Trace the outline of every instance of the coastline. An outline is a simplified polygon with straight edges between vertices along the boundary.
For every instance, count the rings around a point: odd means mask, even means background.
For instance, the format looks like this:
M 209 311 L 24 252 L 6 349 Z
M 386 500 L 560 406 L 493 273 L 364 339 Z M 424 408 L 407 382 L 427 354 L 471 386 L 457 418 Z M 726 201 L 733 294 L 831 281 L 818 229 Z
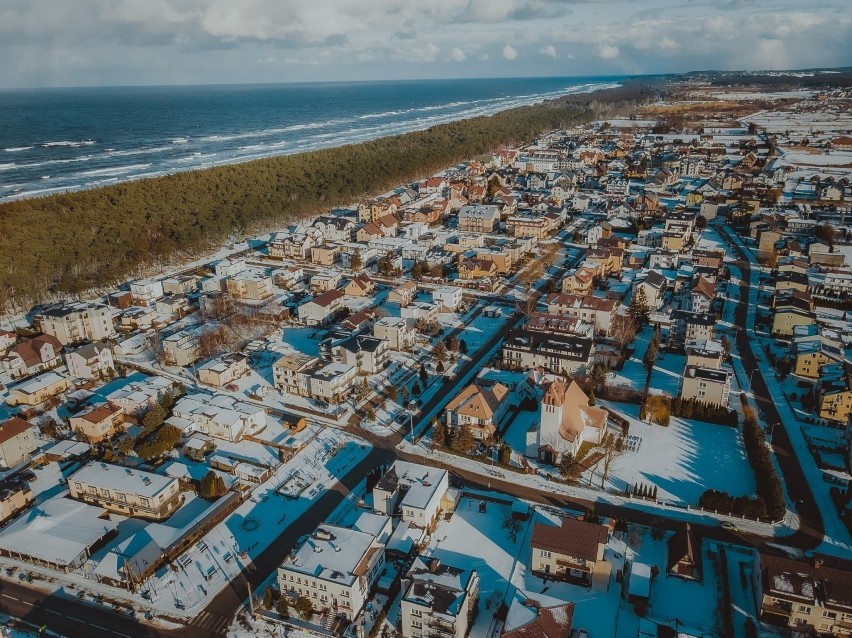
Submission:
M 508 94 L 504 97 L 443 102 L 436 104 L 421 103 L 407 107 L 400 104 L 394 110 L 358 111 L 347 115 L 329 112 L 329 118 L 306 119 L 281 122 L 271 113 L 266 121 L 246 121 L 242 129 L 212 128 L 193 134 L 192 120 L 183 123 L 184 127 L 162 132 L 169 134 L 135 141 L 126 147 L 128 140 L 91 138 L 75 141 L 65 137 L 40 142 L 30 137 L 20 137 L 14 146 L 0 149 L 0 176 L 10 182 L 0 187 L 0 203 L 73 192 L 145 179 L 348 145 L 424 130 L 434 126 L 495 114 L 514 108 L 534 105 L 567 96 L 589 94 L 620 86 L 624 79 L 601 80 L 578 78 L 578 84 L 527 95 Z M 32 156 L 33 152 L 49 148 L 77 151 L 76 155 L 67 153 L 52 157 Z M 30 157 L 18 158 L 22 151 Z
M 638 97 L 635 86 L 565 96 L 559 100 L 435 126 L 419 131 L 304 153 L 278 156 L 37 198 L 0 203 L 0 306 L 14 305 L 11 312 L 55 296 L 81 295 L 119 282 L 154 265 L 194 260 L 197 256 L 217 251 L 235 232 L 244 237 L 381 192 L 512 142 L 528 141 L 539 132 L 596 119 L 588 104 L 599 103 L 627 104 Z

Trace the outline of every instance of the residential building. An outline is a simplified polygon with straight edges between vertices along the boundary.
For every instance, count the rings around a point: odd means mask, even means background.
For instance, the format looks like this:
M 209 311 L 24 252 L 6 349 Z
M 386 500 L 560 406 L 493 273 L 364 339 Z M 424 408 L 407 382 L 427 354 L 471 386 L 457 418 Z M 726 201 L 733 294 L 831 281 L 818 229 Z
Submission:
M 604 559 L 604 551 L 608 536 L 608 527 L 574 518 L 563 518 L 560 527 L 545 523 L 536 523 L 533 528 L 531 543 L 532 553 L 532 572 L 541 577 L 567 581 L 573 583 L 592 587 L 596 590 L 607 590 L 611 567 Z
M 164 289 L 162 281 L 152 280 L 139 280 L 130 283 L 131 300 L 133 305 L 140 306 L 148 306 L 155 305 L 157 301 L 164 296 Z
M 700 275 L 689 293 L 688 302 L 688 308 L 691 312 L 698 313 L 709 313 L 716 296 L 716 286 L 712 283 Z
M 197 375 L 200 382 L 204 384 L 216 387 L 223 387 L 227 385 L 249 373 L 248 358 L 244 355 L 240 353 L 228 353 L 211 360 L 197 367 Z
M 179 275 L 162 280 L 163 291 L 165 295 L 186 295 L 197 290 L 198 286 L 198 278 L 193 275 Z
M 306 540 L 286 557 L 278 569 L 278 583 L 281 592 L 291 592 L 295 595 L 310 599 L 315 608 L 336 617 L 341 616 L 351 621 L 358 615 L 369 597 L 384 567 L 384 547 L 373 534 L 328 524 L 323 524 Z
M 11 406 L 22 405 L 37 406 L 68 390 L 71 386 L 70 380 L 53 372 L 46 372 L 27 381 L 11 389 L 6 403 Z
M 39 448 L 36 436 L 37 427 L 20 417 L 13 417 L 0 424 L 0 465 L 5 468 L 11 468 L 28 459 Z
M 256 270 L 246 270 L 226 279 L 225 280 L 226 290 L 234 299 L 252 301 L 265 301 L 271 299 L 273 295 L 273 286 L 271 276 Z
M 463 289 L 455 286 L 440 286 L 433 291 L 432 296 L 434 303 L 445 312 L 455 312 L 461 304 L 463 296 Z
M 848 423 L 849 416 L 852 412 L 852 379 L 844 364 L 830 364 L 821 366 L 817 386 L 817 405 L 820 418 L 844 425 Z
M 456 396 L 446 407 L 446 424 L 451 430 L 467 426 L 475 439 L 485 441 L 490 441 L 508 408 L 510 396 L 510 389 L 502 383 L 480 379 L 469 385 Z
M 316 218 L 312 226 L 320 231 L 327 241 L 339 241 L 346 242 L 351 241 L 353 232 L 355 228 L 355 223 L 350 219 L 343 217 L 324 215 Z
M 401 307 L 405 307 L 414 300 L 417 290 L 417 284 L 412 281 L 408 281 L 391 291 L 388 296 L 388 301 L 391 302 L 398 303 Z
M 511 331 L 504 341 L 502 348 L 502 359 L 505 366 L 512 369 L 525 370 L 539 367 L 560 374 L 575 374 L 590 365 L 594 349 L 594 339 L 567 334 L 553 334 L 520 328 Z
M 373 487 L 373 505 L 375 510 L 388 516 L 400 515 L 403 522 L 421 529 L 431 528 L 437 521 L 449 487 L 449 477 L 448 470 L 396 460 Z
M 707 368 L 687 365 L 684 371 L 680 396 L 684 399 L 690 399 L 718 407 L 727 407 L 731 380 L 731 372 L 727 370 Z
M 355 366 L 359 374 L 376 374 L 385 368 L 389 361 L 389 342 L 369 335 L 354 335 L 335 344 L 333 348 L 335 355 L 343 364 Z
M 187 395 L 178 400 L 173 409 L 173 414 L 166 422 L 183 430 L 187 435 L 197 432 L 228 441 L 240 441 L 244 436 L 254 434 L 262 430 L 266 424 L 266 412 L 262 407 L 236 399 L 230 395 L 218 394 L 211 396 L 196 393 Z
M 548 377 L 543 380 L 537 391 L 541 393 L 540 410 L 540 424 L 538 428 L 530 431 L 527 436 L 527 455 L 551 465 L 557 465 L 562 455 L 568 453 L 575 456 L 584 441 L 600 443 L 607 424 L 608 414 L 605 409 L 589 405 L 589 398 L 574 380 L 568 383 L 558 378 Z
M 174 388 L 174 382 L 166 378 L 157 376 L 149 376 L 139 373 L 135 373 L 122 380 L 115 389 L 108 392 L 100 391 L 99 395 L 105 400 L 113 402 L 123 408 L 126 414 L 136 417 L 140 416 L 156 403 L 160 402 L 166 393 L 171 393 Z
M 86 380 L 105 377 L 115 373 L 114 359 L 110 347 L 105 343 L 91 343 L 72 349 L 66 349 L 63 354 L 68 371 L 72 378 Z
M 45 333 L 56 337 L 62 345 L 87 341 L 100 341 L 108 339 L 115 334 L 115 330 L 112 319 L 112 313 L 109 307 L 99 304 L 91 304 L 79 302 L 53 304 L 44 308 L 35 317 L 35 323 L 38 329 Z
M 12 518 L 32 504 L 34 500 L 34 496 L 27 482 L 14 482 L 6 481 L 0 485 L 0 525 Z
M 561 283 L 561 288 L 563 293 L 579 296 L 591 296 L 594 289 L 595 278 L 600 275 L 600 271 L 596 268 L 581 267 L 572 273 L 566 274 Z
M 307 374 L 308 371 L 316 368 L 318 364 L 319 358 L 297 353 L 283 355 L 272 365 L 274 383 L 275 387 L 286 393 L 297 396 L 301 395 L 299 380 L 299 374 Z
M 342 279 L 342 275 L 339 271 L 333 270 L 322 270 L 310 277 L 309 286 L 312 293 L 317 294 L 333 290 L 339 286 Z
M 24 338 L 10 347 L 2 360 L 3 368 L 12 379 L 19 379 L 31 376 L 55 368 L 61 364 L 60 354 L 64 345 L 55 337 L 46 333 L 32 338 Z
M 341 403 L 347 399 L 352 390 L 352 383 L 357 376 L 357 366 L 334 362 L 317 369 L 298 372 L 299 395 L 323 400 L 337 404 Z
M 372 295 L 375 288 L 375 284 L 368 275 L 362 272 L 349 279 L 345 284 L 343 288 L 344 295 L 358 297 L 368 297 Z
M 478 610 L 480 587 L 480 578 L 475 570 L 444 564 L 436 557 L 417 556 L 403 580 L 400 612 L 403 638 L 465 638 L 473 624 Z
M 698 345 L 713 339 L 715 333 L 716 319 L 715 315 L 708 313 L 697 313 L 680 310 L 671 312 L 671 323 L 668 341 L 669 347 L 682 349 Z
M 498 227 L 500 219 L 500 207 L 496 205 L 465 205 L 459 210 L 458 217 L 458 227 L 461 232 L 484 233 L 493 233 Z
M 667 541 L 667 552 L 666 571 L 667 575 L 674 576 L 689 580 L 702 581 L 702 568 L 701 539 L 687 522 Z
M 200 340 L 196 334 L 185 331 L 178 331 L 161 340 L 161 345 L 163 349 L 164 359 L 166 364 L 184 367 L 190 366 L 200 358 Z
M 335 289 L 318 295 L 309 301 L 299 306 L 298 311 L 299 320 L 310 326 L 323 326 L 331 323 L 335 316 L 344 309 L 344 293 Z
M 808 560 L 794 560 L 790 558 L 760 554 L 760 620 L 768 625 L 786 627 L 804 634 L 843 636 L 852 635 L 852 571 L 832 566 L 819 557 Z
M 563 293 L 553 293 L 545 299 L 549 313 L 570 316 L 594 325 L 596 332 L 609 335 L 618 305 L 614 299 L 606 299 L 593 296 L 581 296 Z
M 373 333 L 375 337 L 387 341 L 388 345 L 391 350 L 401 351 L 410 349 L 413 345 L 417 334 L 412 321 L 401 317 L 392 317 L 384 317 L 376 321 L 373 326 Z
M 339 244 L 321 244 L 314 246 L 311 250 L 311 262 L 328 268 L 333 267 L 338 263 L 339 256 L 343 249 Z
M 662 306 L 667 285 L 667 280 L 659 271 L 651 270 L 644 279 L 636 283 L 634 289 L 634 297 L 640 289 L 643 290 L 648 306 L 651 311 L 656 311 Z
M 69 422 L 72 431 L 82 434 L 88 442 L 93 444 L 110 439 L 115 435 L 124 430 L 124 409 L 112 402 L 105 402 L 90 407 L 70 417 Z
M 70 497 L 124 516 L 154 520 L 165 520 L 179 508 L 183 501 L 183 497 L 179 489 L 178 480 L 158 474 L 100 462 L 91 462 L 69 477 L 68 482 Z
M 536 601 L 522 597 L 518 591 L 511 606 L 501 634 L 501 638 L 571 638 L 573 617 L 575 607 L 574 603 L 559 604 L 546 607 Z

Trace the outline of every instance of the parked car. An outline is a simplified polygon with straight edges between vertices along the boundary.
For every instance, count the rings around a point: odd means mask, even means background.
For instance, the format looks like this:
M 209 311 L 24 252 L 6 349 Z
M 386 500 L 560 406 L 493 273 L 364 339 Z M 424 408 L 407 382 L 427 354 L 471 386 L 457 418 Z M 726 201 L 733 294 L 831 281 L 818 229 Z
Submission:
M 738 531 L 738 527 L 733 523 L 729 521 L 721 521 L 720 523 L 720 527 L 727 530 L 732 531 Z

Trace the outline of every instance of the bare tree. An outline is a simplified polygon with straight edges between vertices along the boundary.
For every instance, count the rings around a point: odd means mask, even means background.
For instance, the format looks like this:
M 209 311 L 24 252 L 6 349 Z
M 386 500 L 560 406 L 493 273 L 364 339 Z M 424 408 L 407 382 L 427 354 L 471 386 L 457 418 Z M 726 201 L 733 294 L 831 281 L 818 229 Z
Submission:
M 598 450 L 602 453 L 601 463 L 602 462 L 601 486 L 603 489 L 613 461 L 625 452 L 623 437 L 619 436 L 617 437 L 607 431 Z
M 632 343 L 636 336 L 636 323 L 634 318 L 628 315 L 618 314 L 612 319 L 610 331 L 612 337 L 621 349 Z

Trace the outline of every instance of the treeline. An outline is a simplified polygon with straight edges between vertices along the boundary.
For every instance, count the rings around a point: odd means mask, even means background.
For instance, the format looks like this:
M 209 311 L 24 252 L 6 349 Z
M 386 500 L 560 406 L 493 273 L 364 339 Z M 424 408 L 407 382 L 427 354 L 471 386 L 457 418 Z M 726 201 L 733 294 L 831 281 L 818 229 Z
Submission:
M 768 517 L 771 521 L 779 521 L 785 516 L 786 508 L 782 486 L 772 462 L 765 439 L 765 435 L 758 422 L 756 416 L 745 395 L 741 394 L 744 418 L 743 431 L 743 439 L 747 457 L 755 475 L 757 496 L 751 497 L 746 496 L 734 497 L 728 493 L 715 490 L 707 490 L 700 496 L 699 505 L 704 508 L 756 518 Z
M 13 311 L 55 295 L 72 295 L 118 283 L 148 266 L 210 251 L 236 232 L 242 234 L 317 213 L 334 206 L 348 204 L 368 194 L 380 192 L 505 145 L 527 141 L 541 132 L 593 120 L 595 114 L 586 106 L 593 93 L 578 99 L 518 108 L 495 114 L 437 126 L 421 131 L 341 147 L 212 168 L 86 190 L 0 204 L 0 310 L 13 303 Z M 621 102 L 620 94 L 603 91 L 594 96 L 596 103 Z M 646 94 L 636 89 L 630 89 L 631 102 Z

